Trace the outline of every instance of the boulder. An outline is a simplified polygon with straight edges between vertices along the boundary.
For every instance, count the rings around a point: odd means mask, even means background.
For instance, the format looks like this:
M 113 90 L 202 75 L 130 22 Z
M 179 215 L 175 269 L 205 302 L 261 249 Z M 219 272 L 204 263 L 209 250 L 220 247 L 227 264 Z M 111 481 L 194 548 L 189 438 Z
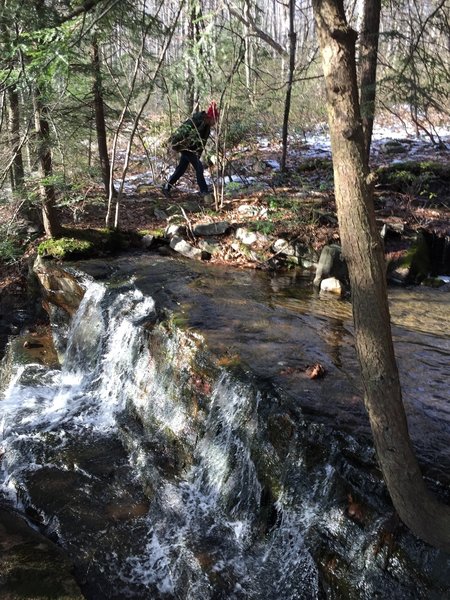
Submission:
M 188 258 L 200 260 L 209 258 L 206 253 L 200 249 L 193 246 L 188 242 L 182 238 L 178 236 L 174 236 L 170 242 L 170 247 L 177 252 Z
M 240 205 L 237 209 L 238 213 L 242 214 L 242 215 L 251 217 L 252 216 L 256 216 L 259 214 L 259 210 L 258 206 L 246 204 L 242 204 L 244 205 Z
M 399 154 L 407 152 L 410 148 L 406 144 L 394 139 L 392 140 L 387 140 L 380 145 L 380 150 L 382 153 L 390 155 L 395 154 Z
M 146 234 L 142 239 L 142 244 L 143 248 L 148 249 L 150 249 L 152 246 L 155 239 L 155 236 L 154 236 L 150 234 Z
M 57 598 L 61 600 L 83 600 L 84 596 L 81 592 L 72 575 L 72 566 L 64 553 L 60 548 L 32 529 L 27 524 L 20 516 L 13 512 L 0 507 L 0 564 L 1 598 L 9 600 L 23 600 L 28 597 L 37 600 L 51 598 Z
M 296 254 L 295 247 L 292 243 L 285 239 L 279 238 L 274 243 L 272 247 L 274 252 L 280 254 L 287 256 L 295 256 Z
M 200 236 L 205 236 L 222 235 L 226 233 L 230 227 L 230 223 L 226 221 L 218 222 L 203 224 L 198 224 L 194 226 L 193 231 L 195 235 Z
M 314 285 L 320 288 L 321 280 L 334 277 L 339 280 L 344 286 L 348 286 L 349 282 L 348 271 L 347 265 L 343 256 L 341 246 L 334 244 L 332 245 L 324 246 L 321 253 L 314 280 Z
M 341 283 L 338 279 L 334 277 L 330 277 L 322 280 L 320 284 L 320 292 L 327 292 L 332 293 L 338 295 L 342 295 L 343 291 L 343 287 Z
M 186 230 L 185 226 L 179 224 L 173 223 L 171 223 L 166 227 L 165 232 L 165 236 L 170 238 L 176 236 L 180 236 L 184 234 Z
M 44 260 L 38 256 L 34 264 L 33 269 L 41 285 L 45 304 L 53 304 L 61 309 L 70 316 L 75 313 L 84 295 L 85 291 L 74 276 L 64 270 L 59 268 L 52 263 Z
M 257 242 L 258 237 L 256 232 L 251 231 L 245 228 L 241 227 L 237 229 L 235 236 L 242 244 L 249 246 Z
M 289 262 L 300 265 L 307 270 L 317 264 L 319 258 L 315 250 L 299 243 L 280 238 L 274 242 L 272 248 L 275 254 L 281 255 L 287 257 L 288 261 Z

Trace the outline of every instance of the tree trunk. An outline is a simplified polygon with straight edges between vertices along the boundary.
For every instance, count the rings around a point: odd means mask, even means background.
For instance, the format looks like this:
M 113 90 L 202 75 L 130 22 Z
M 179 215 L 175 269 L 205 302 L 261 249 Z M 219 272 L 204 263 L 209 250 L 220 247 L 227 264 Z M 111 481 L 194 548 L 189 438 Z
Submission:
M 106 194 L 109 197 L 111 181 L 110 164 L 108 152 L 105 120 L 105 116 L 103 96 L 98 43 L 95 35 L 92 40 L 92 64 L 94 76 L 93 92 L 94 96 L 94 106 L 98 151 L 102 178 Z M 117 193 L 113 187 L 113 197 Z
M 53 176 L 52 154 L 50 144 L 50 131 L 48 119 L 46 113 L 46 108 L 41 101 L 40 91 L 37 87 L 34 92 L 35 127 L 38 149 L 38 159 L 40 182 L 40 190 L 42 201 L 42 213 L 44 229 L 47 236 L 52 237 L 57 237 L 61 235 L 62 229 L 56 209 L 56 195 L 54 186 L 51 180 Z
M 287 143 L 289 118 L 291 103 L 292 88 L 295 69 L 296 47 L 296 33 L 294 29 L 295 5 L 295 0 L 289 0 L 289 38 L 290 42 L 289 53 L 289 69 L 285 102 L 282 136 L 282 147 L 281 170 L 283 173 L 286 169 Z
M 379 29 L 380 25 L 381 0 L 365 0 L 364 5 L 363 23 L 360 38 L 360 65 L 359 69 L 360 77 L 360 100 L 364 137 L 364 141 L 367 160 L 369 160 L 375 110 L 376 86 L 376 76 L 378 52 Z
M 203 51 L 200 43 L 201 39 L 201 33 L 200 24 L 202 17 L 202 9 L 201 4 L 196 0 L 189 0 L 188 7 L 188 14 L 187 33 L 189 48 L 187 59 L 186 94 L 187 112 L 191 114 L 201 109 L 200 108 L 201 67 Z
M 11 166 L 11 170 L 12 174 L 11 178 L 12 184 L 12 190 L 16 192 L 22 188 L 24 181 L 24 167 L 21 147 L 20 132 L 20 118 L 19 97 L 18 92 L 14 89 L 10 88 L 8 89 L 9 111 L 9 121 L 11 141 L 11 148 L 13 155 L 13 162 Z
M 365 393 L 365 402 L 369 417 L 378 458 L 391 499 L 400 517 L 413 533 L 434 546 L 450 551 L 450 507 L 440 503 L 428 493 L 412 448 L 402 401 L 399 377 L 393 349 L 387 295 L 383 249 L 376 225 L 371 188 L 369 182 L 363 132 L 359 109 L 355 57 L 356 33 L 347 25 L 342 0 L 312 0 L 324 70 L 333 160 L 336 198 L 343 251 L 348 264 L 351 285 L 356 344 Z
M 195 110 L 196 99 L 195 80 L 193 60 L 193 50 L 195 37 L 194 32 L 194 19 L 192 5 L 189 8 L 189 16 L 187 24 L 187 36 L 190 43 L 190 53 L 187 54 L 186 75 L 186 105 L 188 114 L 192 114 Z
M 13 192 L 20 190 L 24 182 L 24 168 L 20 135 L 20 105 L 19 96 L 16 85 L 10 82 L 7 91 L 7 113 L 9 116 L 9 132 L 12 156 L 12 161 L 10 171 L 11 188 Z M 13 56 L 11 44 L 10 33 L 6 23 L 0 24 L 1 40 L 6 55 Z M 11 58 L 7 68 L 12 70 L 16 66 Z

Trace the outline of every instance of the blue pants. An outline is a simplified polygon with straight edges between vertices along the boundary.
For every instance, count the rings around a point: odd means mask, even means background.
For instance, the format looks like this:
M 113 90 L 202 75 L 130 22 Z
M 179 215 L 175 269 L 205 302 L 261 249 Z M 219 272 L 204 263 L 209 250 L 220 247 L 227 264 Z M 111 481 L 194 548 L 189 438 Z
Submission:
M 168 188 L 171 189 L 176 182 L 183 176 L 190 163 L 195 171 L 198 185 L 201 193 L 208 193 L 208 187 L 204 177 L 204 169 L 200 158 L 196 153 L 189 151 L 182 151 L 178 165 L 168 181 Z

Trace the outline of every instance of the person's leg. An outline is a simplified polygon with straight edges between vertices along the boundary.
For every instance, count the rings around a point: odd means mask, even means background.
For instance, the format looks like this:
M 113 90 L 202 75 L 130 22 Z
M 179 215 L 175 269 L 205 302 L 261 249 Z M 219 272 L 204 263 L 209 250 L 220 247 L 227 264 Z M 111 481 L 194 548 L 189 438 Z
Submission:
M 200 190 L 200 193 L 207 194 L 209 190 L 208 191 L 208 186 L 204 177 L 204 168 L 199 156 L 192 152 L 187 152 L 187 157 L 189 161 L 195 170 L 197 182 Z
M 183 176 L 187 169 L 189 165 L 190 161 L 187 155 L 187 152 L 181 152 L 179 162 L 175 170 L 169 179 L 165 187 L 168 192 L 178 180 Z

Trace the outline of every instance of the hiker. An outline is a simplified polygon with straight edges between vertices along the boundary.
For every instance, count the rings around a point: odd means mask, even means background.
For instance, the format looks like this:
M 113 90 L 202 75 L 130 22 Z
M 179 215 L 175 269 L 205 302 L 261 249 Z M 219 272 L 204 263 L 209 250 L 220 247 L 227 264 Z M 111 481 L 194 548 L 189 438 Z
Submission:
M 170 142 L 172 149 L 180 153 L 180 159 L 178 165 L 166 184 L 163 187 L 163 192 L 166 196 L 170 196 L 170 192 L 175 183 L 182 177 L 190 164 L 191 164 L 195 171 L 198 185 L 200 190 L 200 194 L 209 194 L 208 186 L 204 177 L 204 168 L 200 158 L 210 134 L 211 128 L 217 121 L 219 117 L 219 112 L 216 104 L 213 100 L 207 110 L 195 113 L 183 123 L 179 127 L 170 138 Z

